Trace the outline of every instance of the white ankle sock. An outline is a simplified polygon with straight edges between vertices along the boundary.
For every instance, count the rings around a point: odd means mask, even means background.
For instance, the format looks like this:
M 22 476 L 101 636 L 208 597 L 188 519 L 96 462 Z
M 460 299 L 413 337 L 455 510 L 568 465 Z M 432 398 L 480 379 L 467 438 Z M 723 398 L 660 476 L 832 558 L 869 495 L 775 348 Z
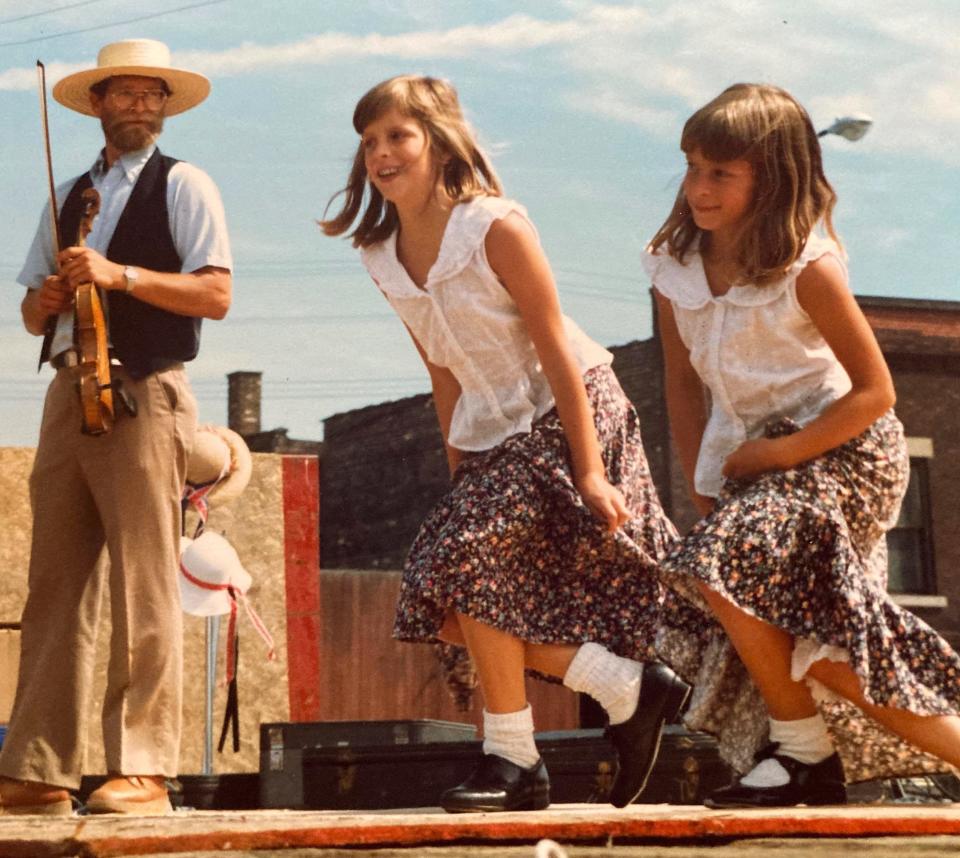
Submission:
M 770 741 L 779 743 L 777 753 L 787 756 L 809 765 L 819 763 L 834 753 L 834 749 L 822 717 L 818 714 L 807 718 L 788 721 L 770 720 Z M 747 787 L 768 788 L 786 785 L 790 779 L 789 773 L 776 759 L 768 758 L 763 760 L 739 781 Z
M 775 758 L 767 758 L 760 761 L 753 769 L 740 779 L 740 785 L 755 788 L 771 788 L 786 785 L 790 780 L 790 776 L 786 769 Z
M 778 753 L 792 758 L 806 764 L 817 764 L 834 753 L 834 748 L 822 716 L 818 713 L 807 718 L 785 721 L 770 718 L 770 741 L 779 743 Z
M 611 725 L 623 723 L 633 715 L 638 704 L 643 668 L 641 663 L 618 656 L 596 643 L 588 642 L 579 648 L 563 679 L 563 684 L 572 690 L 589 694 L 606 710 Z
M 529 768 L 536 764 L 540 757 L 534 741 L 534 727 L 531 708 L 528 704 L 524 709 L 510 713 L 491 713 L 484 709 L 483 714 L 483 754 L 493 754 L 504 758 L 523 768 Z

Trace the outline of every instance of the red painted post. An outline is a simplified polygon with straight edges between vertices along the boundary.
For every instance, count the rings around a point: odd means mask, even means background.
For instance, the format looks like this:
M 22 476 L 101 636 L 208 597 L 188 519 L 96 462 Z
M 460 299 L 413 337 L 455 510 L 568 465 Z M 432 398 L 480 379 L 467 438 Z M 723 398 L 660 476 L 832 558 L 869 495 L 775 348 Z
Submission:
M 319 673 L 320 669 L 319 510 L 319 463 L 316 456 L 284 455 L 282 464 L 285 555 L 285 572 L 289 706 L 289 719 L 293 722 L 318 720 L 320 709 Z

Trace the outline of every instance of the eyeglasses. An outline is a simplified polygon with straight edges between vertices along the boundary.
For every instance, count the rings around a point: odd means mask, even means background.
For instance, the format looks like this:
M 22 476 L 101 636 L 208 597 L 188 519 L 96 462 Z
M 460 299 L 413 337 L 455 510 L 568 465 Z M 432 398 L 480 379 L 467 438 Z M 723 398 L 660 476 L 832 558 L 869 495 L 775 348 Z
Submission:
M 132 108 L 141 98 L 147 108 L 151 110 L 158 110 L 163 107 L 168 96 L 164 90 L 156 89 L 137 91 L 127 89 L 111 90 L 108 95 L 115 107 L 122 110 Z

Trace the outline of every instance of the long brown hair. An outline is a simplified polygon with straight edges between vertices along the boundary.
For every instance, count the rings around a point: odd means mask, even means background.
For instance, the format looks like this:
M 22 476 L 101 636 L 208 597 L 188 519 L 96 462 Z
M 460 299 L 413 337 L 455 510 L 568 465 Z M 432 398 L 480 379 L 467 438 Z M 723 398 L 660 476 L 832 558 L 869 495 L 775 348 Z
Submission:
M 367 126 L 391 109 L 419 121 L 436 156 L 438 176 L 448 196 L 458 202 L 482 195 L 502 196 L 502 187 L 487 157 L 480 147 L 463 115 L 455 87 L 445 80 L 423 76 L 403 75 L 386 80 L 370 89 L 357 103 L 353 117 L 354 130 L 362 135 Z M 360 221 L 349 237 L 355 247 L 365 247 L 385 239 L 397 228 L 399 221 L 395 206 L 384 198 L 368 180 L 362 143 L 357 149 L 346 186 L 328 202 L 327 209 L 341 193 L 345 198 L 341 210 L 333 217 L 319 222 L 324 233 L 331 236 L 341 235 L 350 229 L 367 199 Z
M 738 261 L 743 282 L 765 285 L 781 277 L 802 252 L 808 238 L 818 223 L 822 223 L 828 234 L 839 244 L 831 218 L 837 196 L 824 174 L 819 140 L 807 112 L 788 92 L 772 85 L 739 83 L 729 87 L 694 113 L 684 125 L 680 146 L 686 154 L 697 150 L 710 161 L 747 160 L 754 173 L 754 202 L 741 228 Z M 682 188 L 669 215 L 650 243 L 651 251 L 665 244 L 669 254 L 681 261 L 699 238 L 701 250 L 709 248 L 709 233 L 697 228 Z

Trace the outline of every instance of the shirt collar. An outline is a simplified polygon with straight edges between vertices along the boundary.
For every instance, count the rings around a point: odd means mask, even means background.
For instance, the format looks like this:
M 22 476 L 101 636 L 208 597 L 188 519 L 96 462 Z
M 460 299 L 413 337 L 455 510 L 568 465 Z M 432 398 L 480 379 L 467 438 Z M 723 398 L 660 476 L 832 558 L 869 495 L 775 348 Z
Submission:
M 112 167 L 119 167 L 130 184 L 134 184 L 143 168 L 156 149 L 155 143 L 143 149 L 125 153 L 118 158 Z M 109 172 L 106 166 L 105 155 L 105 149 L 101 151 L 91 170 L 91 176 L 97 179 L 101 179 Z

